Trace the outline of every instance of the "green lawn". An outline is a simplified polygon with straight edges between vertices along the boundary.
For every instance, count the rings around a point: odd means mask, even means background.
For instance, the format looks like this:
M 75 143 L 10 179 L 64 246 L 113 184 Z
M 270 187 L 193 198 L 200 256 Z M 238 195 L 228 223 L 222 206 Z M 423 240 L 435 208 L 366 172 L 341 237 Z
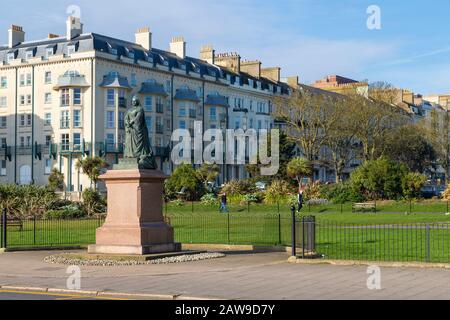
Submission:
M 450 211 L 450 202 L 444 201 L 411 201 L 399 201 L 395 202 L 392 201 L 376 202 L 377 213 L 446 213 Z M 231 213 L 251 212 L 257 214 L 264 214 L 268 213 L 275 214 L 290 214 L 290 205 L 284 204 L 277 205 L 257 204 L 250 204 L 250 206 L 244 205 L 229 205 L 229 209 Z M 169 203 L 165 206 L 165 210 L 169 213 L 207 213 L 219 211 L 219 205 L 212 206 L 204 205 L 198 202 L 185 202 L 183 206 L 178 206 L 173 203 Z M 347 203 L 342 205 L 338 204 L 324 205 L 312 205 L 310 206 L 306 204 L 302 210 L 303 213 L 333 213 L 352 212 L 352 203 Z
M 8 227 L 7 238 L 8 247 L 12 248 L 33 247 L 73 246 L 90 244 L 95 243 L 95 230 L 100 226 L 101 222 L 96 219 L 91 220 L 68 220 L 54 221 L 50 220 L 46 221 L 24 221 L 23 230 L 21 230 L 17 227 Z
M 450 215 L 446 216 L 447 202 L 412 203 L 412 210 L 410 214 L 410 204 L 405 202 L 399 202 L 397 203 L 385 203 L 377 204 L 377 213 L 363 212 L 352 213 L 352 204 L 336 205 L 305 206 L 300 213 L 303 215 L 315 215 L 318 219 L 344 223 L 377 224 L 443 222 L 450 222 Z M 261 205 L 253 204 L 249 206 L 229 205 L 229 210 L 232 215 L 243 217 L 257 217 L 274 216 L 291 217 L 291 211 L 290 206 L 286 205 Z M 187 203 L 183 206 L 177 206 L 171 203 L 164 208 L 167 215 L 184 216 L 196 216 L 221 217 L 218 206 L 206 206 L 199 203 Z
M 340 211 L 341 206 L 312 206 L 310 213 L 307 206 L 302 214 L 316 216 L 316 247 L 318 252 L 328 258 L 385 261 L 415 261 L 450 262 L 450 218 L 440 208 L 446 208 L 446 203 L 430 203 L 429 206 L 420 204 L 423 213 L 415 213 L 406 215 L 400 211 L 403 204 L 392 204 L 380 205 L 377 213 L 351 213 L 351 205 L 343 206 L 343 212 Z M 289 206 L 280 206 L 279 215 L 277 206 L 252 205 L 249 212 L 247 206 L 230 206 L 231 214 L 220 214 L 217 207 L 209 207 L 196 203 L 193 213 L 191 203 L 183 206 L 168 205 L 166 209 L 168 219 L 174 228 L 177 242 L 201 244 L 270 245 L 291 245 L 292 223 Z M 29 221 L 24 222 L 24 228 L 21 232 L 17 227 L 9 227 L 8 232 L 8 244 L 10 248 L 87 245 L 95 242 L 95 230 L 101 225 L 101 221 L 95 220 Z M 301 240 L 301 228 L 298 227 L 297 233 Z
M 319 223 L 317 227 L 317 252 L 321 253 L 327 258 L 332 259 L 382 261 L 427 262 L 446 263 L 450 263 L 450 226 L 445 224 L 441 225 L 432 225 L 427 229 L 425 225 L 394 226 L 374 227 L 342 226 L 335 224 L 321 224 Z

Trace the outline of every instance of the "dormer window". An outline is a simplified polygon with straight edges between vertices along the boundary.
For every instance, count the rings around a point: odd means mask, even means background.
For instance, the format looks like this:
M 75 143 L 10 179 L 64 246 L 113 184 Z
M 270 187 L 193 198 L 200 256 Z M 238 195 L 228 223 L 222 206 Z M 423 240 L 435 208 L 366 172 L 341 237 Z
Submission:
M 34 52 L 32 51 L 27 51 L 26 54 L 26 59 L 27 61 L 33 58 L 34 56 Z
M 15 59 L 15 53 L 13 52 L 9 53 L 8 52 L 6 62 L 9 63 Z
M 67 55 L 70 56 L 75 53 L 76 53 L 76 46 L 74 45 L 69 45 L 67 48 Z
M 135 56 L 134 52 L 127 48 L 126 49 L 126 50 L 128 58 L 133 59 L 135 58 Z
M 52 56 L 54 55 L 54 49 L 52 48 L 47 48 L 46 51 L 46 57 L 47 59 Z
M 116 48 L 113 48 L 108 42 L 108 46 L 109 52 L 110 54 L 115 55 L 117 56 L 118 54 L 118 52 Z

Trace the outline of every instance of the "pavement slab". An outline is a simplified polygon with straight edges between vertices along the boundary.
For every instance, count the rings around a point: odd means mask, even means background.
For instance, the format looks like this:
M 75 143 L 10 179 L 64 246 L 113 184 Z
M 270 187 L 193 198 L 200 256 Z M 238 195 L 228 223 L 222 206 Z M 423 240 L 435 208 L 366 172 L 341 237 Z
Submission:
M 367 266 L 354 266 L 319 264 L 295 264 L 287 262 L 288 256 L 284 253 L 240 253 L 228 254 L 225 258 L 210 260 L 163 265 L 148 265 L 117 267 L 81 267 L 81 290 L 112 292 L 194 297 L 217 299 L 245 299 L 264 300 L 268 299 L 307 300 L 329 299 L 336 300 L 348 299 L 353 300 L 370 299 L 436 299 L 445 300 L 450 299 L 450 269 L 399 267 L 381 267 L 381 278 L 382 290 L 368 290 L 367 285 Z M 42 261 L 44 257 L 62 252 L 14 252 L 0 254 L 0 286 L 37 287 L 46 288 L 65 289 L 68 276 L 66 272 L 67 266 L 48 264 Z

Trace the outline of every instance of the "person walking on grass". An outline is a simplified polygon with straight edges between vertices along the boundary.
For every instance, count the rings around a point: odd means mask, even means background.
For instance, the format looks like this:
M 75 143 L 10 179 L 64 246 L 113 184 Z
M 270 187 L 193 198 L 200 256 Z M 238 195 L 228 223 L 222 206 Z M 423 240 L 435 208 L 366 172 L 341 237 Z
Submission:
M 223 213 L 223 212 L 228 213 L 229 211 L 227 207 L 227 197 L 226 193 L 223 193 L 221 196 L 221 203 L 220 212 Z
M 303 207 L 304 202 L 303 193 L 304 193 L 303 189 L 300 189 L 298 195 L 298 212 L 302 212 L 301 211 Z

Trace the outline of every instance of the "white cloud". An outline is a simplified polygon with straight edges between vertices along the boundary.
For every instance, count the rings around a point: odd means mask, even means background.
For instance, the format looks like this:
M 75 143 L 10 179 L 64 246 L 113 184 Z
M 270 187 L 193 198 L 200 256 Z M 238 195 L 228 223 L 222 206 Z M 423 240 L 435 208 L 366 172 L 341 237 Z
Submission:
M 283 2 L 278 5 L 262 2 L 235 0 L 220 1 L 216 0 L 157 0 L 136 2 L 130 1 L 117 6 L 106 0 L 93 1 L 81 0 L 75 3 L 81 7 L 83 20 L 86 30 L 133 41 L 135 30 L 139 27 L 148 26 L 152 29 L 155 47 L 167 49 L 171 36 L 184 35 L 188 43 L 188 55 L 198 56 L 200 46 L 204 44 L 213 44 L 218 52 L 229 51 L 237 51 L 246 59 L 261 59 L 264 66 L 281 66 L 283 75 L 299 75 L 304 82 L 311 82 L 328 74 L 340 74 L 352 77 L 361 77 L 365 66 L 378 63 L 391 56 L 396 46 L 389 43 L 350 39 L 346 40 L 325 39 L 304 35 L 295 22 L 301 19 L 308 9 L 304 1 L 291 1 Z M 63 32 L 66 14 L 65 10 L 71 1 L 61 1 L 56 8 L 53 1 L 43 0 L 48 11 L 43 11 L 41 2 L 38 10 L 29 9 L 34 13 L 25 27 L 26 31 L 32 29 L 29 36 L 39 37 L 33 33 L 37 30 L 45 36 L 47 32 Z M 303 13 L 289 17 L 289 7 L 295 7 L 296 12 Z
M 366 65 L 376 63 L 390 56 L 395 49 L 395 45 L 388 43 L 353 40 L 329 40 L 305 36 L 293 25 L 286 27 L 282 22 L 284 21 L 283 10 L 273 10 L 273 6 L 255 5 L 251 2 L 231 0 L 225 1 L 208 1 L 198 0 L 188 1 L 176 0 L 154 3 L 142 3 L 137 11 L 135 7 L 126 8 L 106 5 L 104 0 L 82 4 L 84 16 L 90 20 L 87 26 L 98 32 L 109 33 L 113 30 L 116 36 L 132 39 L 134 31 L 139 26 L 150 25 L 154 36 L 154 45 L 162 49 L 167 49 L 170 38 L 175 35 L 184 35 L 188 43 L 188 54 L 198 56 L 200 45 L 212 43 L 218 52 L 235 51 L 240 53 L 244 59 L 261 59 L 265 66 L 281 66 L 283 75 L 299 75 L 306 82 L 311 82 L 327 74 L 336 73 L 351 76 L 361 76 L 362 71 Z M 91 6 L 103 7 L 104 15 L 92 14 L 99 11 Z M 121 29 L 113 27 L 119 23 Z

